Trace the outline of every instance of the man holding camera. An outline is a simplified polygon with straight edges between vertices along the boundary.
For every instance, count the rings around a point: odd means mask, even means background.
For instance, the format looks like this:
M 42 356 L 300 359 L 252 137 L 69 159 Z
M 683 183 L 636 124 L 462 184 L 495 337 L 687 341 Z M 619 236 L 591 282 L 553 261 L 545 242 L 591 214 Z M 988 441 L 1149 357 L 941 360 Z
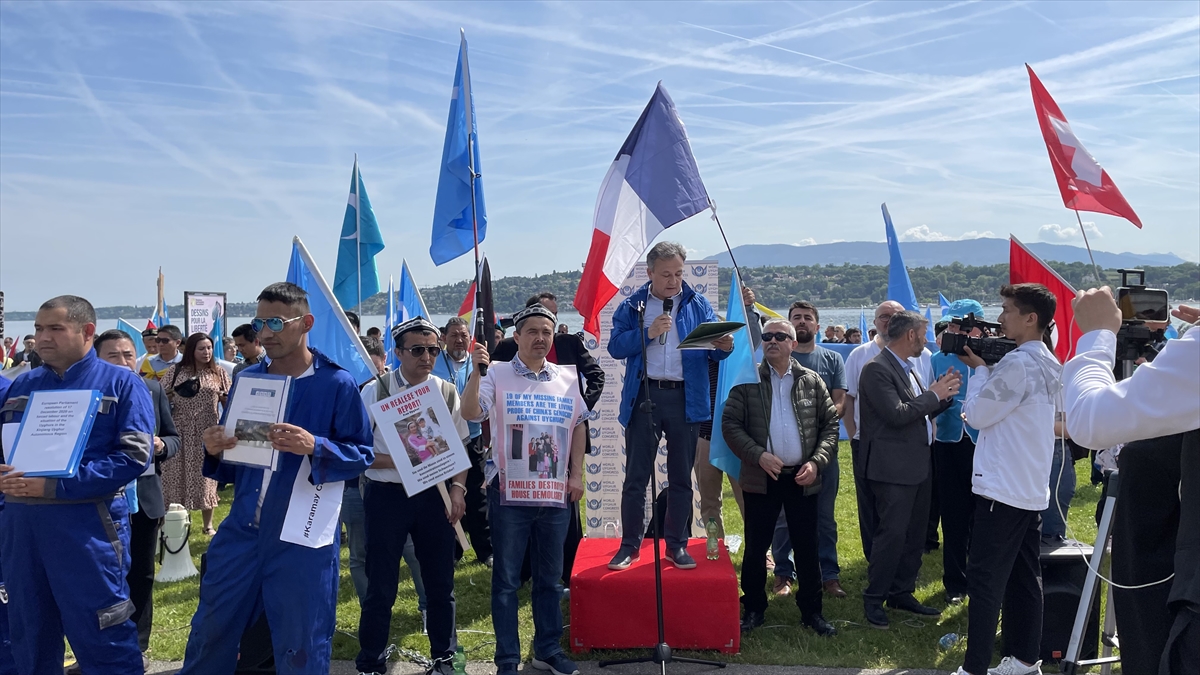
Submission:
M 974 519 L 967 567 L 969 636 L 964 664 L 956 673 L 972 675 L 1040 675 L 1040 649 L 1043 609 L 1040 561 L 1040 514 L 1049 503 L 1048 482 L 1053 451 L 1055 411 L 1059 406 L 1061 366 L 1044 341 L 1057 306 L 1055 295 L 1044 285 L 1025 283 L 1002 287 L 1003 309 L 999 317 L 1002 333 L 1018 345 L 991 368 L 967 346 L 960 360 L 972 370 L 963 407 L 967 423 L 979 431 L 973 465 Z M 1005 644 L 1011 655 L 1003 658 L 997 668 L 989 668 L 1002 603 Z

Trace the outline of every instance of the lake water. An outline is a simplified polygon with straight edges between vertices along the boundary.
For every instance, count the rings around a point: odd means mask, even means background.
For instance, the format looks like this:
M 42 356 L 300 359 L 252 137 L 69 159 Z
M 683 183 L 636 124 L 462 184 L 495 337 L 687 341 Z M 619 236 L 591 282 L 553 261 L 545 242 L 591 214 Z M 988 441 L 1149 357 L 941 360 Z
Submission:
M 850 327 L 859 325 L 860 310 L 856 308 L 833 308 L 821 311 L 821 320 L 822 330 L 825 326 L 840 324 Z M 33 321 L 5 321 L 5 335 L 16 337 L 33 333 Z M 559 314 L 560 321 L 567 324 L 571 332 L 582 330 L 583 318 L 574 311 L 566 311 Z M 363 331 L 372 326 L 383 328 L 385 324 L 384 315 L 362 317 Z M 248 323 L 252 317 L 230 317 L 227 323 L 227 333 L 240 324 Z M 103 319 L 98 321 L 97 330 L 100 332 L 117 327 L 116 319 Z M 1000 307 L 984 307 L 984 313 L 987 318 L 994 321 L 1000 312 Z M 444 325 L 451 315 L 445 314 L 435 314 L 432 319 L 436 325 Z M 138 327 L 145 325 L 145 318 L 124 317 L 128 321 Z M 869 327 L 873 316 L 873 307 L 864 310 Z M 775 310 L 782 314 L 786 313 L 786 308 Z M 935 317 L 940 313 L 935 307 L 933 313 Z

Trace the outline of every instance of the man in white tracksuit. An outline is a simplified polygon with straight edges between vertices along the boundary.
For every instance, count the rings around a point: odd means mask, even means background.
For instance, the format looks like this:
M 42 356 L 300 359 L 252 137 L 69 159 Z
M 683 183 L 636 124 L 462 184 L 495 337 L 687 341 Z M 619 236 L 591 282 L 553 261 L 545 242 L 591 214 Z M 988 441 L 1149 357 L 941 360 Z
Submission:
M 972 370 L 963 407 L 967 423 L 980 431 L 974 457 L 972 487 L 976 499 L 967 569 L 969 637 L 964 665 L 956 672 L 971 675 L 1040 675 L 1040 644 L 1043 608 L 1040 560 L 1041 512 L 1049 506 L 1049 477 L 1054 447 L 1054 414 L 1061 406 L 1061 365 L 1045 343 L 1057 304 L 1055 296 L 1041 284 L 1020 284 L 1002 287 L 1003 309 L 999 319 L 1004 335 L 1019 345 L 990 368 L 970 349 L 960 360 Z M 996 668 L 989 669 L 1000 611 L 1003 604 L 1005 645 L 1011 651 Z

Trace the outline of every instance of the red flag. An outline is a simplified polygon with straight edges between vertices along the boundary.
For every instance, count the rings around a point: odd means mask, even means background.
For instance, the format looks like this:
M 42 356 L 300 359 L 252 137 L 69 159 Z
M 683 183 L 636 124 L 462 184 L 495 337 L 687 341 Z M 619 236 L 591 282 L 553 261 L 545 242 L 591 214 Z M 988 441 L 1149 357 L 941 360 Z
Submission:
M 1115 185 L 1107 173 L 1076 137 L 1062 112 L 1030 67 L 1026 64 L 1029 76 L 1035 110 L 1064 204 L 1069 209 L 1102 213 L 1125 218 L 1141 229 L 1141 221 Z
M 457 315 L 466 321 L 470 321 L 475 308 L 476 290 L 476 284 L 473 279 L 468 289 L 465 297 L 458 311 Z M 473 329 L 473 323 L 468 329 Z
M 1057 301 L 1052 338 L 1055 344 L 1054 351 L 1059 360 L 1064 363 L 1074 355 L 1077 341 L 1081 333 L 1075 322 L 1072 303 L 1077 294 L 1074 288 L 1015 237 L 1010 235 L 1010 284 L 1037 283 L 1046 286 L 1056 297 Z

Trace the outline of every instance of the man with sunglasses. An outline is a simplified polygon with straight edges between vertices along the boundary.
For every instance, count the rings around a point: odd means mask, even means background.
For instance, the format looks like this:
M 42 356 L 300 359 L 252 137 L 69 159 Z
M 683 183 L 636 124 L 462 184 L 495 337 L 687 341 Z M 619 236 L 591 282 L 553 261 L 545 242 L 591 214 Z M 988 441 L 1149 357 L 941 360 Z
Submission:
M 764 361 L 759 368 L 759 382 L 735 386 L 731 391 L 722 415 L 722 433 L 731 450 L 742 460 L 740 481 L 744 495 L 746 546 L 741 582 L 745 612 L 740 629 L 746 633 L 762 625 L 768 602 L 765 591 L 766 559 L 780 511 L 784 512 L 798 574 L 795 599 L 802 615 L 802 623 L 824 638 L 836 635 L 836 630 L 823 618 L 821 574 L 817 537 L 818 496 L 823 488 L 821 474 L 830 461 L 835 461 L 838 438 L 838 412 L 825 384 L 817 373 L 802 366 L 790 355 L 795 344 L 795 329 L 789 322 L 779 319 L 768 322 L 762 333 Z
M 169 324 L 158 328 L 155 338 L 155 343 L 159 349 L 157 353 L 145 359 L 139 371 L 140 375 L 145 379 L 158 381 L 162 378 L 170 367 L 182 361 L 182 353 L 178 350 L 183 338 L 180 328 Z
M 270 425 L 268 439 L 278 454 L 273 470 L 222 462 L 222 452 L 234 447 L 238 440 L 218 424 L 203 431 L 206 453 L 203 470 L 204 476 L 236 486 L 230 512 L 208 548 L 206 566 L 181 675 L 204 675 L 235 671 L 242 630 L 257 621 L 260 606 L 265 611 L 273 642 L 276 673 L 296 675 L 329 671 L 339 582 L 339 544 L 336 530 L 331 543 L 314 547 L 281 540 L 289 509 L 309 509 L 312 502 L 302 496 L 293 504 L 293 486 L 311 485 L 323 489 L 360 475 L 372 462 L 370 423 L 354 378 L 326 356 L 308 346 L 307 335 L 315 323 L 305 291 L 295 284 L 280 281 L 265 288 L 258 297 L 257 315 L 252 324 L 269 359 L 240 372 L 231 395 L 236 399 L 239 387 L 255 374 L 292 377 L 285 421 Z
M 366 532 L 366 557 L 367 593 L 362 605 L 359 628 L 360 651 L 355 664 L 359 673 L 386 674 L 389 634 L 399 578 L 399 566 L 407 540 L 411 535 L 426 596 L 426 627 L 430 641 L 431 673 L 450 675 L 454 672 L 451 662 L 456 650 L 454 579 L 455 533 L 453 527 L 466 511 L 466 470 L 453 477 L 447 486 L 452 506 L 447 510 L 438 489 L 427 489 L 415 495 L 407 494 L 394 458 L 408 462 L 404 448 L 390 448 L 386 436 L 373 424 L 375 459 L 362 479 Z M 454 431 L 465 444 L 471 435 L 461 414 L 459 396 L 455 385 L 431 374 L 441 354 L 438 328 L 424 317 L 417 317 L 396 326 L 392 332 L 401 368 L 380 375 L 365 386 L 360 397 L 367 407 L 428 381 L 440 390 L 450 412 Z
M 873 534 L 877 527 L 873 497 L 868 487 L 860 456 L 860 432 L 861 424 L 859 394 L 859 381 L 863 368 L 886 348 L 887 327 L 892 316 L 904 310 L 903 305 L 889 299 L 875 308 L 873 324 L 877 332 L 871 340 L 855 348 L 845 360 L 846 390 L 842 411 L 853 409 L 853 415 L 844 415 L 843 422 L 850 438 L 857 502 L 860 534 L 865 559 L 869 562 L 871 554 Z M 926 347 L 918 358 L 908 359 L 914 363 L 914 369 L 923 382 L 932 382 L 932 354 Z

